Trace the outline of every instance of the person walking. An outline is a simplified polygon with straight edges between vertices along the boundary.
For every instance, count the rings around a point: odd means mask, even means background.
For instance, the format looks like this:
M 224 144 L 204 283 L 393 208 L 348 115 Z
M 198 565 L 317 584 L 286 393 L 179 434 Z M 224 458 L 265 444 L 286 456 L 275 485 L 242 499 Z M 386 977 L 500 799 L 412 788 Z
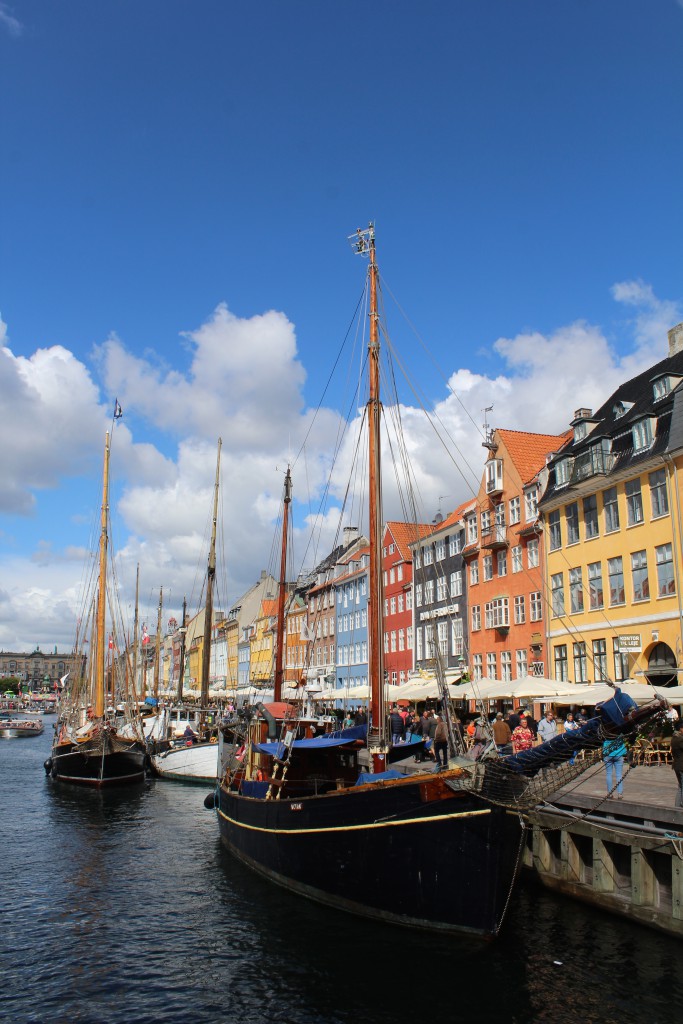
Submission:
M 440 715 L 435 715 L 436 723 L 434 735 L 434 746 L 436 765 L 437 770 L 448 768 L 448 730 L 445 722 Z
M 678 782 L 678 789 L 675 802 L 675 807 L 683 807 L 683 720 L 679 718 L 674 727 L 674 731 L 671 741 L 672 765 L 674 771 Z
M 395 746 L 404 742 L 405 726 L 404 719 L 396 705 L 390 715 L 391 732 L 392 736 L 392 745 Z
M 502 753 L 505 747 L 511 742 L 512 734 L 509 725 L 504 719 L 502 713 L 498 712 L 492 726 L 493 735 L 498 751 Z
M 615 782 L 617 791 L 616 795 L 617 799 L 623 799 L 623 764 L 627 752 L 623 739 L 618 738 L 614 740 L 604 740 L 603 745 L 603 759 L 606 770 L 606 778 L 608 798 L 613 798 L 613 782 Z

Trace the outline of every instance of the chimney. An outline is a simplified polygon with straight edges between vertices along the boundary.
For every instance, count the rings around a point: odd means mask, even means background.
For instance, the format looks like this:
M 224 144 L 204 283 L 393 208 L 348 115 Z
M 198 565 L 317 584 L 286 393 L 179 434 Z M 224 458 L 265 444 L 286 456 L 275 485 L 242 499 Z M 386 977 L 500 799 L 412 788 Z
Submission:
M 352 543 L 358 537 L 359 533 L 358 528 L 354 526 L 348 526 L 343 528 L 343 545 L 346 546 Z
M 679 323 L 668 331 L 669 353 L 669 357 L 673 356 L 683 350 L 683 323 Z

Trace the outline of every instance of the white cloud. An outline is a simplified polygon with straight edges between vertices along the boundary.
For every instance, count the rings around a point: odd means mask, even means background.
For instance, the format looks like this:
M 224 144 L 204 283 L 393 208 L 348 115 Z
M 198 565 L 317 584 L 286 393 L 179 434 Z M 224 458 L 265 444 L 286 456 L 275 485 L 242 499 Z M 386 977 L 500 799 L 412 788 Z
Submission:
M 116 482 L 115 541 L 123 603 L 131 609 L 137 563 L 140 567 L 142 616 L 155 621 L 158 588 L 164 586 L 164 607 L 178 616 L 184 595 L 194 611 L 204 579 L 218 435 L 223 438 L 218 606 L 226 606 L 256 581 L 262 568 L 279 573 L 279 548 L 273 539 L 288 456 L 304 450 L 293 469 L 296 516 L 294 536 L 295 564 L 311 568 L 332 549 L 340 525 L 338 511 L 356 455 L 358 417 L 340 446 L 331 491 L 333 502 L 320 500 L 342 419 L 333 408 L 313 414 L 305 399 L 306 374 L 298 352 L 294 328 L 284 314 L 272 311 L 242 320 L 221 304 L 202 326 L 182 336 L 188 355 L 186 372 L 162 364 L 152 353 L 136 356 L 113 334 L 96 352 L 105 395 L 118 395 L 125 412 L 114 436 L 112 471 Z M 48 491 L 60 493 L 64 517 L 75 520 L 83 510 L 72 494 L 75 477 L 85 476 L 92 491 L 86 505 L 97 511 L 103 434 L 111 426 L 111 401 L 105 401 L 90 369 L 64 347 L 38 350 L 29 358 L 17 357 L 8 349 L 6 327 L 0 320 L 0 444 L 6 468 L 0 481 L 0 509 L 18 536 L 22 517 L 33 516 L 32 545 L 4 533 L 0 580 L 0 645 L 6 649 L 71 642 L 81 587 L 82 550 L 89 539 L 79 529 L 66 540 L 41 514 Z M 632 345 L 620 356 L 601 328 L 579 320 L 545 335 L 534 331 L 496 340 L 497 372 L 490 376 L 464 368 L 452 374 L 449 388 L 430 411 L 450 450 L 442 449 L 420 409 L 402 405 L 400 412 L 422 518 L 431 519 L 439 507 L 445 514 L 478 487 L 485 453 L 481 446 L 481 409 L 494 404 L 488 425 L 550 433 L 563 433 L 578 406 L 598 407 L 621 382 L 666 355 L 666 329 L 682 318 L 676 304 L 658 300 L 649 286 L 639 281 L 615 284 L 612 297 L 628 311 Z M 387 472 L 385 518 L 402 518 L 409 513 L 405 494 Z M 365 510 L 357 504 L 346 509 L 343 522 L 367 530 Z M 157 444 L 136 442 L 127 423 L 146 423 Z M 391 464 L 388 441 L 382 459 L 386 471 Z M 311 542 L 308 529 L 315 522 L 317 533 Z M 391 423 L 398 410 L 386 409 Z
M 17 37 L 21 35 L 23 31 L 23 26 L 15 16 L 11 12 L 12 9 L 5 3 L 0 3 L 0 24 L 6 28 L 10 35 Z

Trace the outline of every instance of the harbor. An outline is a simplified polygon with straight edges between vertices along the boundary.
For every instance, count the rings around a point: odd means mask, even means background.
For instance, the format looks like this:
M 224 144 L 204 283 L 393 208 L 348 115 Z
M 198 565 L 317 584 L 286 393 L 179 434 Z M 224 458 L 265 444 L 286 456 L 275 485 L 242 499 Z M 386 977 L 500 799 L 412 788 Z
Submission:
M 561 1015 L 566 1022 L 663 1023 L 681 1018 L 683 1002 L 678 984 L 681 941 L 546 890 L 524 874 L 511 900 L 501 933 L 493 944 L 399 930 L 316 905 L 265 882 L 221 849 L 212 814 L 204 809 L 202 788 L 154 780 L 137 787 L 134 793 L 86 791 L 53 783 L 41 766 L 50 749 L 50 729 L 32 742 L 0 744 L 0 783 L 3 793 L 3 843 L 7 875 L 3 903 L 3 941 L 0 947 L 2 1017 L 14 1024 L 77 1022 L 117 1024 L 134 1021 L 196 1022 L 241 1019 L 252 1024 L 329 1024 L 413 1022 L 421 988 L 428 984 L 429 1012 L 454 1021 L 470 1017 L 523 1024 Z M 407 995 L 390 995 L 398 964 L 407 980 Z M 384 980 L 379 987 L 370 976 L 379 972 Z

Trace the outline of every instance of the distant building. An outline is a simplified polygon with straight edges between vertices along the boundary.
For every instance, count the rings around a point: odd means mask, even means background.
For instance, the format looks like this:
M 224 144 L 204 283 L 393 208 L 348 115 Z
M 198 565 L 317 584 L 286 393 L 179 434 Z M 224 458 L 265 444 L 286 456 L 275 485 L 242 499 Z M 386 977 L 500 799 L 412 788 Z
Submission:
M 0 651 L 0 678 L 16 677 L 24 684 L 30 685 L 32 689 L 54 688 L 68 672 L 70 678 L 82 673 L 85 663 L 85 654 L 59 653 L 56 646 L 49 655 L 37 647 L 32 653 Z

